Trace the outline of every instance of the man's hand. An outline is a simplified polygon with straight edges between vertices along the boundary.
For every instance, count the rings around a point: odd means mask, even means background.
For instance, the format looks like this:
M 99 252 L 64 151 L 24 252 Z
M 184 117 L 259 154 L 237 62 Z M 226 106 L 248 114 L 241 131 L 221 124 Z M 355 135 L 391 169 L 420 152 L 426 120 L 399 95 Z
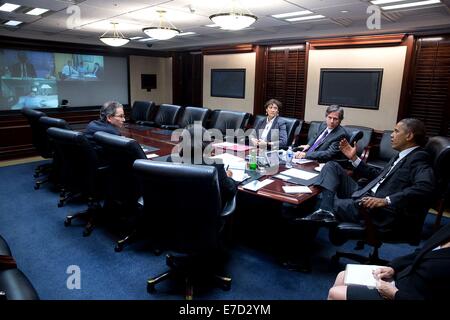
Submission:
M 298 150 L 302 151 L 306 151 L 311 147 L 308 145 L 301 145 L 297 147 L 298 149 Z
M 378 280 L 385 279 L 391 279 L 394 277 L 395 271 L 392 267 L 382 267 L 375 269 L 373 272 L 374 277 Z
M 294 157 L 298 159 L 302 159 L 306 157 L 306 153 L 304 152 L 296 152 L 294 155 Z
M 392 283 L 381 280 L 378 280 L 377 283 L 376 287 L 381 296 L 385 299 L 389 300 L 393 300 L 398 289 Z
M 266 141 L 262 140 L 258 140 L 258 146 L 263 148 L 267 146 L 268 144 Z
M 232 177 L 233 173 L 231 170 L 227 170 L 226 173 L 228 177 Z
M 369 208 L 370 209 L 384 207 L 388 206 L 387 200 L 385 198 L 367 197 L 363 197 L 361 200 L 360 204 L 365 208 Z
M 339 145 L 340 151 L 349 159 L 353 161 L 354 161 L 357 159 L 356 154 L 356 141 L 352 147 L 344 137 L 340 142 Z

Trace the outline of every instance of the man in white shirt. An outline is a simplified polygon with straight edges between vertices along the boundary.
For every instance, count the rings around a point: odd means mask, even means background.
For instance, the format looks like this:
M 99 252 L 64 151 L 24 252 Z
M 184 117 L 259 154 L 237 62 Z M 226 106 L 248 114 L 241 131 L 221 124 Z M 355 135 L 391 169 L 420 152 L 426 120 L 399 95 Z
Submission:
M 79 73 L 78 72 L 73 66 L 73 64 L 72 60 L 68 60 L 66 64 L 63 67 L 61 73 L 64 79 L 66 78 L 77 77 Z

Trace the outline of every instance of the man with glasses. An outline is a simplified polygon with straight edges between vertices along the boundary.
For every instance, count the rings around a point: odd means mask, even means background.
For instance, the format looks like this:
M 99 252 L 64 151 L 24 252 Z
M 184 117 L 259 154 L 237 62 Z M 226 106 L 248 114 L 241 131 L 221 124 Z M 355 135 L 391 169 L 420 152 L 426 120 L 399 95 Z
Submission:
M 101 131 L 116 135 L 121 135 L 120 130 L 123 126 L 125 120 L 125 116 L 124 112 L 123 105 L 118 102 L 114 101 L 109 101 L 104 103 L 100 111 L 100 119 L 91 121 L 88 125 L 85 131 L 86 137 L 91 141 L 93 141 L 93 136 L 97 131 Z

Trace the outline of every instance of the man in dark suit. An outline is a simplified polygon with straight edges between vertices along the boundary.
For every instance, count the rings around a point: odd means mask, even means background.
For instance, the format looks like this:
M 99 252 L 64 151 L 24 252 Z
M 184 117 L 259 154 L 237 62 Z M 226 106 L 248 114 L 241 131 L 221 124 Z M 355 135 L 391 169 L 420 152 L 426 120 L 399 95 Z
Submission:
M 29 64 L 28 59 L 26 53 L 22 51 L 19 51 L 17 55 L 18 57 L 19 62 L 15 64 L 11 67 L 11 73 L 12 77 L 32 78 L 36 78 L 37 77 L 36 72 L 34 67 L 30 62 Z
M 361 188 L 336 162 L 329 162 L 323 168 L 315 184 L 322 188 L 321 199 L 319 209 L 300 220 L 334 223 L 336 221 L 360 222 L 359 206 L 369 209 L 377 209 L 371 211 L 371 217 L 375 225 L 381 228 L 390 228 L 396 225 L 417 225 L 417 219 L 421 219 L 428 208 L 434 191 L 434 177 L 429 154 L 421 147 L 426 143 L 425 126 L 419 119 L 407 118 L 397 123 L 391 136 L 392 148 L 400 152 L 382 169 L 374 168 L 365 164 L 356 154 L 356 145 L 352 146 L 344 139 L 340 142 L 340 149 L 345 156 L 352 161 L 355 174 L 370 181 L 367 185 Z
M 339 142 L 341 139 L 346 137 L 346 130 L 340 125 L 344 116 L 344 112 L 343 108 L 337 105 L 331 105 L 326 110 L 326 121 L 320 125 L 316 134 L 309 140 L 307 145 L 301 145 L 296 149 L 301 150 L 295 153 L 295 158 L 316 160 L 320 162 L 325 162 L 334 159 L 338 159 L 342 157 L 342 155 L 339 149 Z
M 374 276 L 377 280 L 377 285 L 376 290 L 361 286 L 348 286 L 344 284 L 345 270 L 339 273 L 333 286 L 329 291 L 328 300 L 380 300 L 384 299 L 391 300 L 439 300 L 448 301 L 450 295 L 450 223 L 443 227 L 430 238 L 424 244 L 421 248 L 410 254 L 393 260 L 388 266 L 380 268 L 374 271 Z M 395 284 L 385 281 L 395 279 Z
M 89 140 L 93 141 L 93 137 L 96 131 L 101 131 L 116 135 L 120 135 L 120 128 L 122 128 L 125 120 L 125 116 L 122 104 L 118 102 L 114 101 L 107 101 L 102 107 L 100 111 L 100 120 L 94 120 L 89 123 L 84 132 L 86 136 Z

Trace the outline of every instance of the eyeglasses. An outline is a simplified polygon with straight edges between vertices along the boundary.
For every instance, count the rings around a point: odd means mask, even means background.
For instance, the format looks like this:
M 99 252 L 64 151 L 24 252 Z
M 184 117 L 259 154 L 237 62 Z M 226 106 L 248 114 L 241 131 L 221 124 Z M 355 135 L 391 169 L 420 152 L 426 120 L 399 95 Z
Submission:
M 119 115 L 114 115 L 114 117 L 117 117 L 125 119 L 125 115 L 123 114 Z

